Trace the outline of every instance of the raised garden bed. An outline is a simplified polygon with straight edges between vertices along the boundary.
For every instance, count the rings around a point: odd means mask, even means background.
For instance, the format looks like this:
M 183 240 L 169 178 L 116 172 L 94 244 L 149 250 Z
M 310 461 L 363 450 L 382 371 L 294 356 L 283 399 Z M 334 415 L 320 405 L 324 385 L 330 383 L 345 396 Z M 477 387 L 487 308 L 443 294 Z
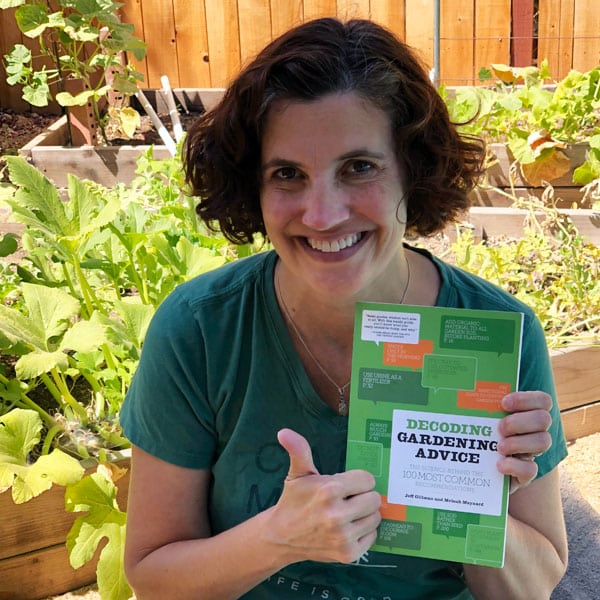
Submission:
M 45 174 L 56 186 L 63 187 L 67 185 L 67 175 L 71 173 L 81 178 L 89 179 L 108 187 L 118 183 L 129 183 L 135 175 L 136 161 L 141 154 L 148 150 L 149 145 L 128 143 L 106 146 L 68 146 L 68 129 L 66 117 L 62 117 L 43 133 L 32 140 L 21 149 L 19 153 Z M 174 97 L 183 110 L 199 114 L 213 107 L 222 96 L 223 90 L 216 89 L 173 89 Z M 144 90 L 145 95 L 158 114 L 168 114 L 168 109 L 161 93 L 156 90 Z M 153 150 L 154 158 L 169 158 L 167 147 L 161 144 L 155 144 Z
M 96 552 L 95 558 L 77 570 L 71 567 L 65 541 L 74 521 L 82 513 L 73 513 L 65 511 L 65 487 L 55 485 L 49 490 L 23 504 L 15 504 L 9 491 L 0 495 L 0 585 L 0 600 L 37 600 L 75 589 L 96 582 L 96 565 L 100 551 Z M 121 510 L 126 510 L 129 476 L 129 471 L 117 482 L 118 490 L 117 500 Z M 118 466 L 129 469 L 129 459 L 124 459 Z

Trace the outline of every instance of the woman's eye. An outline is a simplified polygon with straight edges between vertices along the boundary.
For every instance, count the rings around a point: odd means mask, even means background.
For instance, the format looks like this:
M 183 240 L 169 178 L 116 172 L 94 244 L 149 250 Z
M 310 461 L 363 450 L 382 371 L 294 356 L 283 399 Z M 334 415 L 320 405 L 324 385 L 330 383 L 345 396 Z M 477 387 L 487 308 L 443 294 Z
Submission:
M 347 171 L 351 174 L 357 175 L 370 173 L 376 168 L 374 164 L 368 161 L 364 160 L 353 160 L 348 166 Z
M 273 178 L 276 179 L 288 181 L 297 178 L 298 174 L 297 170 L 293 167 L 282 167 L 278 169 L 273 173 Z

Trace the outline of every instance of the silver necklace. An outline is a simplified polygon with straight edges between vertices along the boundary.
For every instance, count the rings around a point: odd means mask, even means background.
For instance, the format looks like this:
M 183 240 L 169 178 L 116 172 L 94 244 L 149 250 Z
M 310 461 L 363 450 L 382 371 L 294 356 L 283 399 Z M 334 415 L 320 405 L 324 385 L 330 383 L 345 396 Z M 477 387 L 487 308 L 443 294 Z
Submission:
M 345 396 L 345 390 L 349 387 L 351 380 L 341 386 L 330 376 L 312 352 L 301 334 L 292 317 L 283 296 L 280 285 L 279 277 L 276 276 L 275 278 L 278 295 L 285 313 L 298 339 L 314 363 L 330 383 L 334 386 L 338 393 L 338 414 L 345 416 L 348 414 L 348 403 Z M 403 303 L 409 286 L 411 277 L 410 264 L 407 258 L 405 257 L 407 268 L 407 280 L 399 304 Z

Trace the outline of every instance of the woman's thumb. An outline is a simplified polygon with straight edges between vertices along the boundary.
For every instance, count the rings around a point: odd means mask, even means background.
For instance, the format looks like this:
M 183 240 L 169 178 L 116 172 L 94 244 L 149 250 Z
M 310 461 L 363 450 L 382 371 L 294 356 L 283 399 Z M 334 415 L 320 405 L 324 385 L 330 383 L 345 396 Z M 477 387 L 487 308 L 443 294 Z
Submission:
M 286 480 L 291 480 L 309 475 L 319 474 L 313 461 L 310 445 L 304 437 L 291 429 L 283 429 L 278 432 L 277 436 L 279 442 L 288 453 L 290 460 L 290 465 L 288 475 Z

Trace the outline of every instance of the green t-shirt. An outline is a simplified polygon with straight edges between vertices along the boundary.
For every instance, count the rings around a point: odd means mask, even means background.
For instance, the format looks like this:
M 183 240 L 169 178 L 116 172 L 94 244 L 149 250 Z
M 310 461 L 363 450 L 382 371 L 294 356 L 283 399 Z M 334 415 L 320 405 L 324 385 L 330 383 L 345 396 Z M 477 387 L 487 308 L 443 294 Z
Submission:
M 338 415 L 318 397 L 306 374 L 280 312 L 272 283 L 277 254 L 266 252 L 227 265 L 179 286 L 159 307 L 147 333 L 141 359 L 121 414 L 121 423 L 130 442 L 161 459 L 184 467 L 211 469 L 213 476 L 208 507 L 214 534 L 230 528 L 278 502 L 290 459 L 275 437 L 278 430 L 287 426 L 305 436 L 311 445 L 316 466 L 323 475 L 344 471 L 347 418 Z M 462 579 L 462 564 L 371 552 L 352 564 L 305 562 L 289 565 L 243 596 L 251 600 L 319 599 L 333 600 L 461 599 L 472 598 Z M 545 390 L 555 398 L 553 380 L 543 332 L 531 310 L 499 288 L 432 257 L 440 272 L 442 281 L 437 303 L 444 306 L 519 311 L 525 313 L 520 382 L 520 390 Z M 567 453 L 556 400 L 553 407 L 552 448 L 538 459 L 539 477 L 551 470 Z

